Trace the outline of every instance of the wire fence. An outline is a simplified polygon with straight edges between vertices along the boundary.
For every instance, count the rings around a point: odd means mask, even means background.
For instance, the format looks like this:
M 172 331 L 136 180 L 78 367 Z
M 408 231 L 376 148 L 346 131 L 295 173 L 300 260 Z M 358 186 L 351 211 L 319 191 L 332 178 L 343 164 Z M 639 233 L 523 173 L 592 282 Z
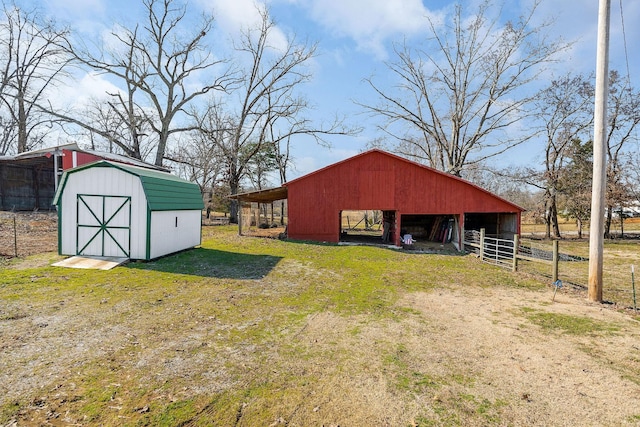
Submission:
M 9 258 L 14 257 L 21 257 L 46 252 L 57 251 L 57 214 L 49 212 L 0 212 L 0 256 Z
M 551 285 L 559 279 L 562 284 L 575 291 L 586 293 L 588 288 L 589 252 L 589 243 L 587 239 L 547 240 L 519 238 L 510 239 L 499 239 L 494 236 L 484 236 L 484 249 L 481 243 L 483 237 L 480 231 L 466 231 L 465 236 L 465 245 L 468 251 L 481 255 L 483 261 L 540 277 Z M 618 238 L 605 241 L 603 269 L 603 297 L 605 301 L 624 308 L 635 307 L 635 284 L 632 269 L 640 264 L 640 239 L 622 239 Z M 512 250 L 516 241 L 518 245 L 517 252 Z M 501 258 L 498 263 L 491 258 Z M 501 249 L 495 249 L 498 244 Z

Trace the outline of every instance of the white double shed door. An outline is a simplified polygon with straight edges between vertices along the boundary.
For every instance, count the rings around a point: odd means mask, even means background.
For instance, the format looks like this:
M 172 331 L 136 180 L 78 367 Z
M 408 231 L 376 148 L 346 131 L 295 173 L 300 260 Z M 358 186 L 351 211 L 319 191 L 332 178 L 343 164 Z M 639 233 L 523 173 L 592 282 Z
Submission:
M 139 177 L 114 167 L 99 167 L 95 166 L 74 171 L 66 176 L 59 200 L 60 230 L 60 254 L 73 255 L 107 257 L 118 257 L 134 259 L 146 259 L 147 203 L 145 193 Z
M 131 247 L 131 196 L 120 196 L 77 194 L 76 254 L 87 256 L 116 257 L 130 257 Z

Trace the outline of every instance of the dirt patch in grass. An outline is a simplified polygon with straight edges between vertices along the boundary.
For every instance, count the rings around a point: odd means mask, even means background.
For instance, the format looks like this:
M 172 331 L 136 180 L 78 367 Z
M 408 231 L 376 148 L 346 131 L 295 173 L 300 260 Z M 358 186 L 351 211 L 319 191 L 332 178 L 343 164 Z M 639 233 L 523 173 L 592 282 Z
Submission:
M 105 272 L 90 272 L 49 267 L 28 258 L 0 271 L 0 425 L 55 425 L 148 426 L 202 425 L 273 426 L 340 425 L 411 426 L 564 425 L 637 425 L 640 420 L 640 324 L 631 315 L 586 302 L 583 295 L 561 289 L 552 304 L 553 289 L 530 278 L 482 264 L 472 257 L 414 254 L 380 248 L 316 245 L 237 236 L 235 227 L 208 227 L 202 248 L 148 263 L 137 263 Z M 259 269 L 253 263 L 267 263 Z

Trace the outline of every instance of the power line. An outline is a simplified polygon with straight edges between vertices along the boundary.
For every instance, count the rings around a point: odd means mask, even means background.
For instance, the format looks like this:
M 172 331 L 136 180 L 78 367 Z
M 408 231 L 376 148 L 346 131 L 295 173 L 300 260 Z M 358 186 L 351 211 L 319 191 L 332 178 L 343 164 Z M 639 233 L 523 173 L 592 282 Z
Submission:
M 623 0 L 619 0 L 620 7 L 621 27 L 622 27 L 623 43 L 624 52 L 626 64 L 627 78 L 627 82 L 630 86 L 631 79 L 630 74 L 629 58 L 627 44 L 626 31 L 624 18 L 623 5 Z

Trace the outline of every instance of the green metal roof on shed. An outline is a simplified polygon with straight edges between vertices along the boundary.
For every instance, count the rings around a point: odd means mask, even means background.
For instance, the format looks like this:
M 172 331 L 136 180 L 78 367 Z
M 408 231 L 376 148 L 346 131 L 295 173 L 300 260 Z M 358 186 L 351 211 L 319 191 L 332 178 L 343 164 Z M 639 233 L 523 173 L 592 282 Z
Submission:
M 105 161 L 99 161 L 68 170 L 64 173 L 54 199 L 54 204 L 57 204 L 67 182 L 69 175 L 80 171 L 97 167 L 112 167 L 139 177 L 147 199 L 148 206 L 151 211 L 192 210 L 200 210 L 204 208 L 203 200 L 198 186 L 191 182 L 165 172 L 124 164 Z

